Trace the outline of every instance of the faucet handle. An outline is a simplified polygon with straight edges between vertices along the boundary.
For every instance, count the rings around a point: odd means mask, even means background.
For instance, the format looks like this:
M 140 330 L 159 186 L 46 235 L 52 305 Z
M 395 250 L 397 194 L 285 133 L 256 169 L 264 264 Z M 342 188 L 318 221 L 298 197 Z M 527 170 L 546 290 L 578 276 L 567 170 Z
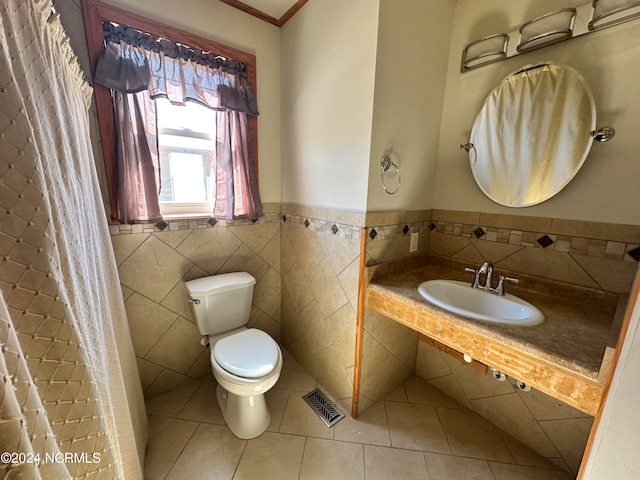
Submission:
M 499 278 L 498 284 L 495 290 L 498 294 L 503 296 L 504 294 L 504 284 L 505 280 L 516 284 L 520 282 L 517 278 L 501 275 Z
M 513 283 L 518 284 L 519 283 L 519 279 L 512 277 L 506 276 L 502 276 L 502 274 L 499 278 L 499 280 L 505 281 L 503 280 L 509 281 Z
M 474 275 L 474 279 L 470 286 L 473 288 L 478 288 L 480 284 L 480 270 L 477 270 L 469 267 L 465 267 L 465 272 L 473 273 Z

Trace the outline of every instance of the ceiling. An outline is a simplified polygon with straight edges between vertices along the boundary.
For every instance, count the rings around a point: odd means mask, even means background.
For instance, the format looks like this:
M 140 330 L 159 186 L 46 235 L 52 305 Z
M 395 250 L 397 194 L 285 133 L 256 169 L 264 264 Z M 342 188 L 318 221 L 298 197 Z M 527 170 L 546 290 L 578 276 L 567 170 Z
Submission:
M 296 1 L 297 0 L 243 0 L 244 3 L 273 17 L 278 19 L 283 16 Z
M 274 25 L 280 27 L 296 13 L 309 0 L 219 0 L 225 3 Z

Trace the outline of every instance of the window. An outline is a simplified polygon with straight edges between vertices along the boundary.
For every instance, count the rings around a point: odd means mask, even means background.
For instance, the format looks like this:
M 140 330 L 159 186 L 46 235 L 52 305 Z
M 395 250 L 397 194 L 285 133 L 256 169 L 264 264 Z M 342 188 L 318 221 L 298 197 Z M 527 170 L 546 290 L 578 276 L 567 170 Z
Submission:
M 250 152 L 250 162 L 238 169 L 243 175 L 250 170 L 253 196 L 240 203 L 232 199 L 238 198 L 236 187 L 220 174 L 212 173 L 212 159 L 216 149 L 221 150 L 214 131 L 208 130 L 209 120 L 201 121 L 200 117 L 210 115 L 216 118 L 216 113 L 198 103 L 186 102 L 186 106 L 177 106 L 157 100 L 158 118 L 158 130 L 151 134 L 158 137 L 158 160 L 161 165 L 160 177 L 161 191 L 157 197 L 162 215 L 172 216 L 211 215 L 212 198 L 218 195 L 214 216 L 218 218 L 256 218 L 253 214 L 243 214 L 246 205 L 258 205 L 261 210 L 257 189 L 258 154 L 257 141 L 257 113 L 249 114 L 247 120 L 241 120 L 242 139 L 237 151 Z M 256 60 L 254 55 L 198 36 L 132 13 L 97 0 L 83 0 L 83 12 L 91 62 L 95 67 L 113 40 L 107 37 L 103 27 L 110 23 L 144 32 L 157 40 L 163 38 L 176 43 L 179 54 L 183 48 L 242 64 L 245 73 L 241 81 L 252 87 L 252 92 L 256 92 Z M 114 109 L 113 88 L 95 82 L 94 88 L 112 219 L 125 223 L 147 222 L 128 217 L 123 212 L 130 205 L 121 198 L 122 167 L 118 165 L 120 147 L 117 141 L 118 111 Z M 219 92 L 227 102 L 224 107 L 244 114 L 236 108 L 244 98 L 232 96 L 237 85 L 232 83 L 227 91 Z M 234 118 L 216 119 L 225 128 L 237 128 L 238 120 Z M 225 195 L 229 201 L 220 201 L 220 197 Z M 236 149 L 232 148 L 231 154 L 236 155 Z
M 207 215 L 213 211 L 215 198 L 215 138 L 216 116 L 213 110 L 193 102 L 188 102 L 184 105 L 172 105 L 166 98 L 155 99 L 157 121 L 159 156 L 161 176 L 160 210 L 163 217 L 174 216 Z

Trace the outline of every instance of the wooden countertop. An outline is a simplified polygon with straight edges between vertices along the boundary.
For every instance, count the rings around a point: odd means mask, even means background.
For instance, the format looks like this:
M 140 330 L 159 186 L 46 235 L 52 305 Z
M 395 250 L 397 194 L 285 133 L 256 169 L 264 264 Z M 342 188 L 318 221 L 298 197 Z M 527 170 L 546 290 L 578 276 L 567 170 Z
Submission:
M 367 307 L 377 311 L 449 347 L 469 355 L 475 359 L 587 413 L 595 415 L 601 399 L 604 381 L 600 373 L 611 332 L 617 306 L 615 302 L 588 303 L 579 299 L 567 300 L 553 296 L 533 292 L 507 285 L 507 291 L 528 301 L 541 310 L 545 317 L 544 323 L 534 327 L 511 326 L 467 319 L 450 313 L 426 301 L 418 292 L 419 283 L 434 279 L 470 280 L 469 275 L 435 265 L 424 265 L 386 276 L 374 275 L 366 290 Z

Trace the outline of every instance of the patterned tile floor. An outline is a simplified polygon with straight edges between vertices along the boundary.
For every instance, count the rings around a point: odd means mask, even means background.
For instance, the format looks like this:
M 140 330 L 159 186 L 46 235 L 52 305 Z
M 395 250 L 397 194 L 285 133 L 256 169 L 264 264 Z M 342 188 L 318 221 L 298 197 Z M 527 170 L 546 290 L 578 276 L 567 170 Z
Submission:
M 355 421 L 349 415 L 328 429 L 303 400 L 302 395 L 316 388 L 316 382 L 287 352 L 280 380 L 266 395 L 273 419 L 266 433 L 249 441 L 237 439 L 226 427 L 215 399 L 215 381 L 206 380 L 196 381 L 148 400 L 149 434 L 145 465 L 145 480 L 289 479 L 362 480 L 400 479 L 405 480 L 565 480 L 573 478 L 524 445 L 418 377 L 411 378 L 384 399 L 367 410 Z

